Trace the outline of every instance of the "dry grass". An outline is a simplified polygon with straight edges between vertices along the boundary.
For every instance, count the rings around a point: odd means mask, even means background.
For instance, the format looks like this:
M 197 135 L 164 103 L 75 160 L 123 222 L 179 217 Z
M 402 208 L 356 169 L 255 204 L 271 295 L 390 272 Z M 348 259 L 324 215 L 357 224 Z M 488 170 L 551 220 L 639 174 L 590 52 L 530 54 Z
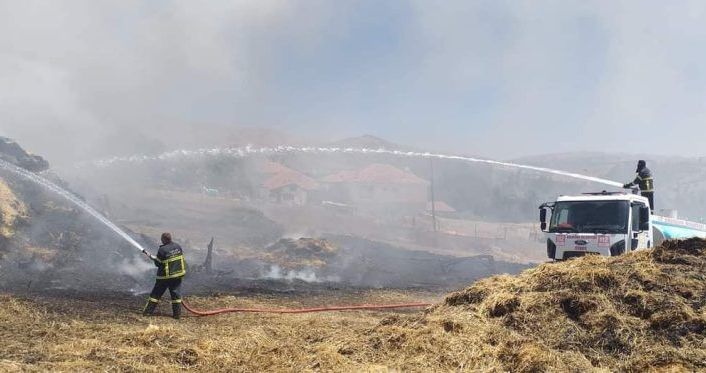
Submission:
M 690 240 L 616 258 L 588 257 L 556 264 L 545 264 L 516 276 L 498 276 L 480 281 L 465 290 L 451 294 L 440 304 L 422 313 L 375 313 L 355 312 L 297 315 L 230 315 L 208 318 L 187 318 L 177 323 L 166 317 L 143 318 L 135 314 L 136 299 L 110 300 L 114 307 L 99 304 L 97 300 L 54 299 L 23 300 L 10 296 L 0 297 L 0 336 L 6 344 L 0 351 L 0 370 L 32 370 L 153 371 L 171 369 L 250 371 L 502 371 L 646 371 L 653 370 L 690 371 L 706 369 L 706 314 L 704 310 L 706 287 L 706 241 Z M 318 298 L 269 296 L 194 298 L 194 305 L 204 308 L 227 305 L 254 306 L 308 306 L 316 304 L 405 301 L 420 295 L 388 291 L 375 291 Z
M 0 235 L 6 238 L 8 238 L 12 236 L 14 232 L 14 227 L 16 220 L 20 217 L 24 217 L 27 215 L 27 211 L 26 207 L 16 196 L 7 184 L 7 183 L 0 178 Z
M 374 367 L 353 356 L 361 350 L 360 333 L 371 330 L 392 312 L 350 312 L 294 315 L 232 314 L 206 318 L 184 317 L 179 322 L 167 317 L 143 317 L 136 313 L 142 305 L 142 299 L 123 297 L 119 299 L 77 299 L 37 297 L 31 299 L 5 295 L 0 297 L 0 338 L 4 343 L 0 351 L 0 371 L 158 371 L 184 369 L 200 371 L 276 371 L 357 370 L 360 366 Z M 260 307 L 299 307 L 334 303 L 353 304 L 363 302 L 406 302 L 420 295 L 394 291 L 372 291 L 359 293 L 348 293 L 337 296 L 291 296 L 261 295 L 240 297 L 226 296 L 203 298 L 190 298 L 195 307 L 206 309 L 227 306 Z M 169 313 L 168 304 L 163 304 L 161 311 Z

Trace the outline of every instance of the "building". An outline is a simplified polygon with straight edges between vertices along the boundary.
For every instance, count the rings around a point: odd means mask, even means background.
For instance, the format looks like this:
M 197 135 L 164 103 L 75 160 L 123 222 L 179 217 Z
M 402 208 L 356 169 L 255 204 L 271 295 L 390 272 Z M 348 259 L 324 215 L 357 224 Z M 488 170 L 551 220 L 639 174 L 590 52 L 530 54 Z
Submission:
M 447 213 L 445 214 L 457 212 L 456 211 L 453 207 L 449 206 L 446 202 L 437 200 L 438 201 L 435 201 L 433 207 L 431 201 L 427 202 L 427 204 L 426 211 L 430 213 L 433 211 L 437 213 Z
M 385 164 L 372 164 L 362 169 L 342 171 L 328 176 L 321 180 L 326 186 L 328 199 L 357 206 L 386 209 L 392 207 L 397 207 L 411 211 L 424 211 L 428 198 L 429 182 L 408 171 L 399 169 L 393 166 Z
M 266 162 L 263 172 L 267 175 L 262 185 L 264 197 L 270 201 L 276 203 L 290 205 L 304 205 L 309 202 L 310 193 L 319 188 L 319 183 L 313 179 L 298 171 L 289 168 L 281 164 L 272 162 Z

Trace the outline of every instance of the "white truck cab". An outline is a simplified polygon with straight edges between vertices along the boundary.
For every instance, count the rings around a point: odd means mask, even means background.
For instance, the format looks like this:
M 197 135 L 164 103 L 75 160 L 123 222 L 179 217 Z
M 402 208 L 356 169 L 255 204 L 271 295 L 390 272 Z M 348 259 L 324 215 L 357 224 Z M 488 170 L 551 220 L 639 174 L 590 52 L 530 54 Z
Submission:
M 547 256 L 554 260 L 562 260 L 589 254 L 612 256 L 620 255 L 632 251 L 651 247 L 654 242 L 653 238 L 652 215 L 647 198 L 634 194 L 619 192 L 588 193 L 576 196 L 559 196 L 555 202 L 545 203 L 540 206 L 540 222 L 542 231 L 547 235 Z M 551 218 L 547 223 L 547 211 L 551 212 Z

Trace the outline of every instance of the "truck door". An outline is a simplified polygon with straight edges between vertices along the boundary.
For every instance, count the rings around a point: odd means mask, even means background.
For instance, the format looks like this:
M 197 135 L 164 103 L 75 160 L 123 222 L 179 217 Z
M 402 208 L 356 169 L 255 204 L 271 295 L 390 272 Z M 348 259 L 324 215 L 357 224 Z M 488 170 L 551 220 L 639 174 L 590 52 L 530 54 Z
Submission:
M 641 249 L 648 248 L 649 244 L 649 230 L 643 231 L 640 230 L 640 218 L 641 208 L 646 206 L 642 203 L 638 202 L 633 202 L 631 205 L 631 230 L 630 235 L 628 238 L 628 242 L 626 242 L 626 247 L 632 251 L 637 249 Z

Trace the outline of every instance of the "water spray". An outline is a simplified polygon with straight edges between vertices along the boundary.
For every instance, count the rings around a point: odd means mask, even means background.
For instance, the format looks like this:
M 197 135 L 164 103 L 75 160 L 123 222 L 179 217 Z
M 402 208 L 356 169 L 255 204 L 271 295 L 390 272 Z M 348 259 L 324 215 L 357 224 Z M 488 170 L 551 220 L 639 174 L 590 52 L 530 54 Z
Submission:
M 85 202 L 75 195 L 43 177 L 37 174 L 0 159 L 0 168 L 37 184 L 61 196 L 92 216 L 98 220 L 143 253 L 153 260 L 156 258 L 148 253 L 141 245 L 116 225 Z M 298 313 L 307 313 L 356 310 L 377 310 L 411 308 L 426 307 L 431 304 L 418 302 L 416 303 L 394 304 L 360 305 L 348 306 L 332 306 L 312 308 L 293 309 L 229 308 L 206 311 L 200 311 L 192 308 L 186 303 L 182 304 L 188 311 L 197 316 L 210 316 L 228 313 L 283 313 L 287 314 Z
M 152 257 L 141 245 L 125 232 L 116 225 L 85 202 L 75 195 L 43 177 L 37 174 L 15 165 L 4 160 L 0 159 L 0 168 L 37 184 L 59 195 L 72 203 L 98 220 L 118 235 L 127 241 L 133 246 L 149 257 Z
M 401 157 L 455 160 L 469 162 L 516 168 L 552 174 L 594 182 L 614 187 L 622 188 L 623 184 L 616 181 L 548 168 L 479 158 L 434 153 L 393 150 L 386 149 L 325 147 L 297 147 L 291 146 L 257 147 L 247 146 L 245 147 L 236 147 L 170 151 L 156 155 L 136 155 L 121 157 L 116 157 L 89 162 L 85 162 L 78 165 L 80 167 L 91 165 L 101 168 L 120 163 L 141 163 L 151 161 L 164 161 L 183 158 L 189 158 L 209 156 L 227 156 L 237 158 L 242 158 L 255 155 L 267 155 L 292 153 L 309 154 L 352 154 L 375 155 L 389 155 Z

